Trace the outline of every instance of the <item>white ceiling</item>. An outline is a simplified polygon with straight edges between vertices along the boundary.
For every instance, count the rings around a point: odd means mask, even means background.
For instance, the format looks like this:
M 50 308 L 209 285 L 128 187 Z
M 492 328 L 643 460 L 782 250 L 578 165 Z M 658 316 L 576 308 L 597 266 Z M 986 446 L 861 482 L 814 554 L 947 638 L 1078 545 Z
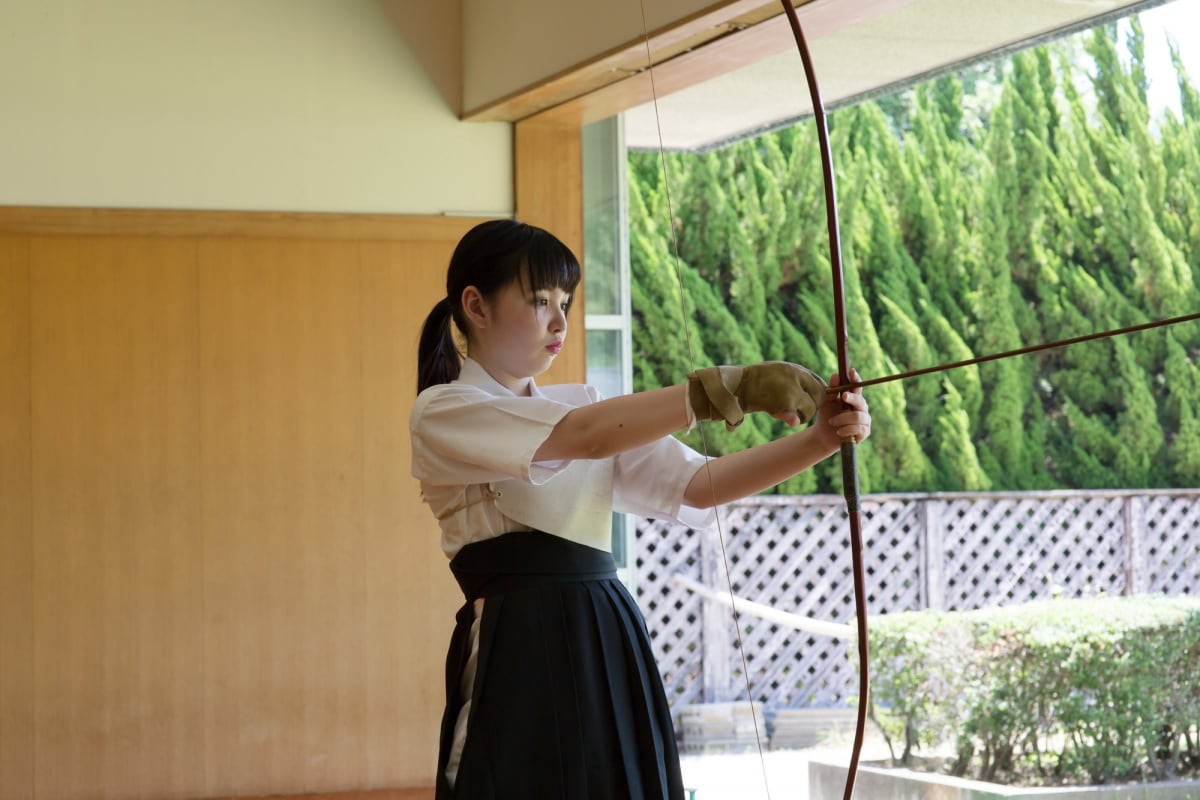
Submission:
M 1120 16 L 1161 4 L 1164 0 L 916 0 L 904 6 L 809 42 L 825 108 L 1000 53 L 1014 50 L 1090 25 L 1107 16 Z M 794 48 L 695 87 L 666 96 L 648 104 L 626 111 L 626 143 L 633 148 L 658 149 L 661 126 L 662 144 L 668 149 L 703 149 L 812 115 L 800 57 Z M 1174 0 L 1192 7 L 1200 26 L 1200 0 Z

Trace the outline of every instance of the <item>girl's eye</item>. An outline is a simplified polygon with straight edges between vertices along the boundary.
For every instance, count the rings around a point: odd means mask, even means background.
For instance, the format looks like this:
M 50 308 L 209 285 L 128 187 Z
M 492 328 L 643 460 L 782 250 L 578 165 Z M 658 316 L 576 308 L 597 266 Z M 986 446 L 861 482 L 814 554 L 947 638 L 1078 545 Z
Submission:
M 551 300 L 547 297 L 542 297 L 535 297 L 534 302 L 535 306 L 541 308 L 545 308 L 549 306 Z M 569 299 L 560 303 L 560 309 L 565 312 L 569 310 L 571 301 Z

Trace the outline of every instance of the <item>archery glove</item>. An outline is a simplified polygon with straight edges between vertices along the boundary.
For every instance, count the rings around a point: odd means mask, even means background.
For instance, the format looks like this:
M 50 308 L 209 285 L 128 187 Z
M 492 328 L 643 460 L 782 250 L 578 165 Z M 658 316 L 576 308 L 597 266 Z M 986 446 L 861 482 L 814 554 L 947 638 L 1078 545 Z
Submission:
M 826 383 L 820 376 L 804 367 L 788 362 L 774 361 L 745 366 L 719 366 L 700 369 L 689 374 L 688 401 L 696 420 L 724 420 L 728 431 L 736 429 L 742 422 L 746 413 L 761 411 L 774 414 L 793 410 L 804 424 L 811 420 L 824 400 Z

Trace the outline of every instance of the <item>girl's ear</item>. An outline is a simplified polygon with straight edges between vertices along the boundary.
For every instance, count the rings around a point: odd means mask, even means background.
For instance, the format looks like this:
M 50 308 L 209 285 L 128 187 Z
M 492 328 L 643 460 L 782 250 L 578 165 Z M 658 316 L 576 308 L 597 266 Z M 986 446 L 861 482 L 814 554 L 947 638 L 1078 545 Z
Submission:
M 475 327 L 480 328 L 487 327 L 490 317 L 488 303 L 479 290 L 474 285 L 464 288 L 461 298 L 461 304 L 464 315 L 469 323 Z

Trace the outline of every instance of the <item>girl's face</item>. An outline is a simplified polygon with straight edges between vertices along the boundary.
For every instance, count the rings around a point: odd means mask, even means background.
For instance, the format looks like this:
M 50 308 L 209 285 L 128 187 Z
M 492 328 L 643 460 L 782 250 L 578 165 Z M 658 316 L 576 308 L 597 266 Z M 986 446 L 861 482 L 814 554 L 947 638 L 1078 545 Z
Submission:
M 499 292 L 491 303 L 485 303 L 484 318 L 487 322 L 476 330 L 477 346 L 471 355 L 498 381 L 516 394 L 528 394 L 529 379 L 546 371 L 563 347 L 567 331 L 567 312 L 572 296 L 560 288 L 544 288 L 530 293 L 521 281 L 514 281 Z

